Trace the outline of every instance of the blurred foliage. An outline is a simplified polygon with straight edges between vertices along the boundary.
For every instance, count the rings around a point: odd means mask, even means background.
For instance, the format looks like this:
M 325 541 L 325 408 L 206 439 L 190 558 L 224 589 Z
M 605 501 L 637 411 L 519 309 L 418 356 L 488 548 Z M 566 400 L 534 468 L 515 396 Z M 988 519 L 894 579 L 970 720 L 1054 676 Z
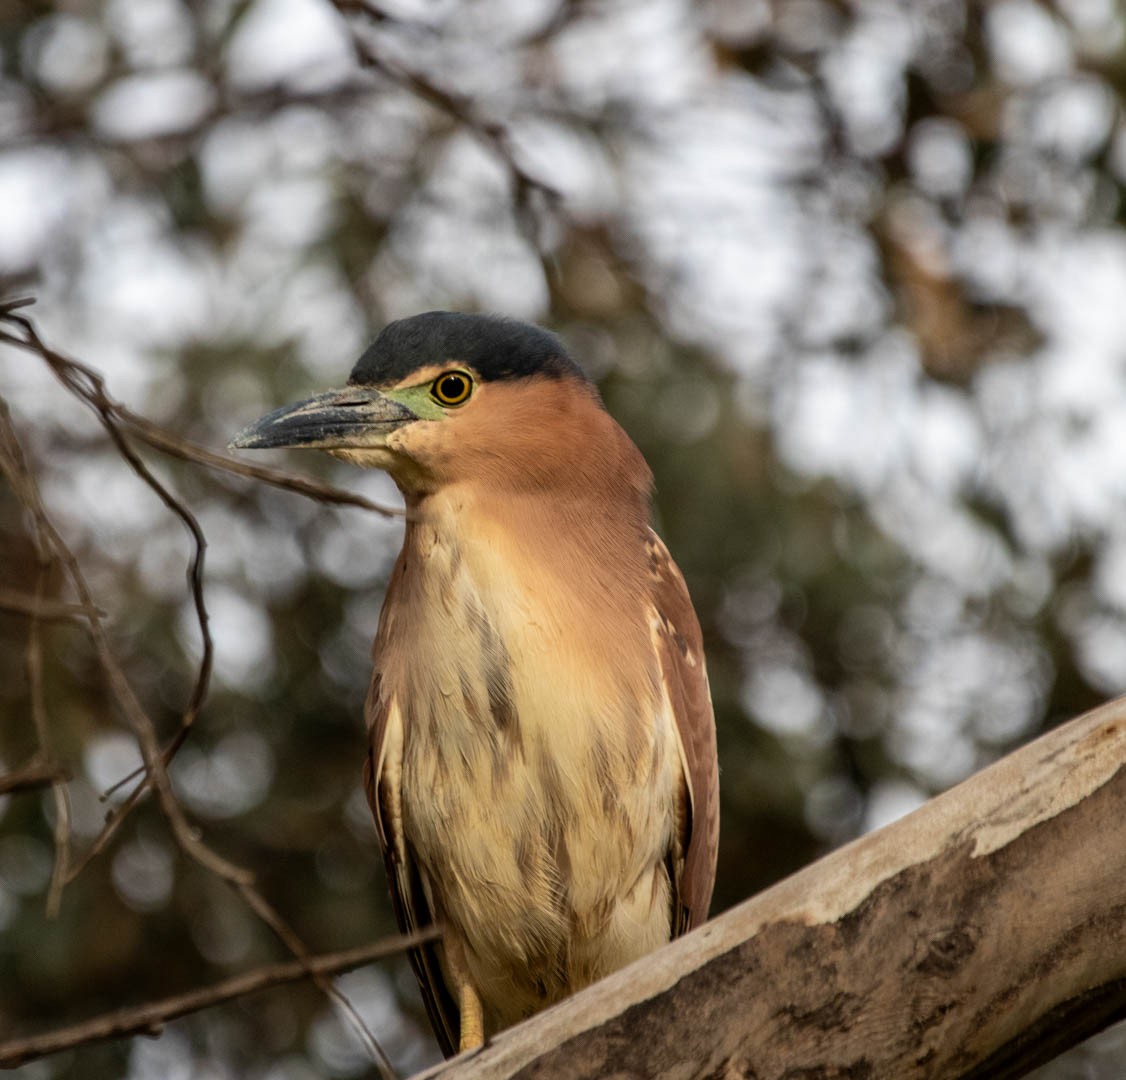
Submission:
M 609 407 L 643 449 L 657 477 L 656 521 L 687 577 L 705 630 L 720 739 L 724 817 L 716 907 L 719 911 L 1126 686 L 1126 342 L 1124 15 L 1114 0 L 918 0 L 775 0 L 399 3 L 381 9 L 316 0 L 94 0 L 59 6 L 0 0 L 0 294 L 34 291 L 45 337 L 106 373 L 112 393 L 177 432 L 214 447 L 267 408 L 343 380 L 356 354 L 386 320 L 429 308 L 495 309 L 555 327 L 600 382 Z M 213 692 L 172 776 L 211 844 L 254 870 L 264 892 L 318 952 L 369 940 L 393 928 L 374 837 L 359 785 L 368 650 L 399 530 L 369 513 L 324 507 L 145 453 L 198 515 L 209 537 L 207 595 L 219 655 Z M 208 982 L 281 953 L 237 897 L 179 855 L 155 809 L 145 804 L 66 892 L 56 921 L 43 914 L 52 858 L 53 802 L 48 792 L 0 799 L 0 1036 L 35 1031 Z M 180 527 L 129 474 L 92 421 L 29 357 L 4 351 L 0 381 L 53 516 L 82 559 L 137 693 L 170 737 L 189 693 L 199 649 L 183 577 L 188 548 Z M 25 1077 L 367 1076 L 365 1058 L 317 990 L 299 985 L 176 1022 L 160 1039 L 108 1043 L 25 1067 Z M 44 629 L 52 755 L 71 769 L 74 847 L 80 853 L 100 828 L 100 793 L 136 766 L 138 758 L 81 632 L 58 623 Z M 355 973 L 341 983 L 405 1072 L 436 1055 L 403 962 Z M 27 619 L 0 611 L 0 761 L 15 769 L 37 750 L 24 667 Z M 0 485 L 0 586 L 26 589 L 36 573 L 29 523 Z M 1112 1031 L 1042 1071 L 1042 1079 L 1120 1077 L 1125 1036 Z M 285 463 L 391 501 L 387 480 L 296 454 Z

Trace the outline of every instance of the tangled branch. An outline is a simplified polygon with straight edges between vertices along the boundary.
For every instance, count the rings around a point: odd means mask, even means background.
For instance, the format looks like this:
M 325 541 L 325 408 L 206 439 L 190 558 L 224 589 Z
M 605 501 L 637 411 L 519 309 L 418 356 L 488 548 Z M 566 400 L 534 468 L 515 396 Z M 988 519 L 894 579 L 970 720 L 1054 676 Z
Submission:
M 93 411 L 122 459 L 184 525 L 194 541 L 188 580 L 203 646 L 197 673 L 175 737 L 163 748 L 154 724 L 136 696 L 114 652 L 103 616 L 77 559 L 48 514 L 35 479 L 26 462 L 7 408 L 0 400 L 0 466 L 31 520 L 40 569 L 33 597 L 18 595 L 8 606 L 23 608 L 31 621 L 26 666 L 42 760 L 50 761 L 46 712 L 42 694 L 41 612 L 59 610 L 58 603 L 44 597 L 49 570 L 59 568 L 77 598 L 77 605 L 63 605 L 69 618 L 76 610 L 121 713 L 137 741 L 143 761 L 143 774 L 77 866 L 69 870 L 69 808 L 65 785 L 58 776 L 51 783 L 56 796 L 56 862 L 48 903 L 49 914 L 57 910 L 63 886 L 96 858 L 146 791 L 151 791 L 182 853 L 237 891 L 247 905 L 296 959 L 297 967 L 333 1000 L 353 1025 L 385 1077 L 395 1075 L 387 1057 L 350 1002 L 318 971 L 301 939 L 256 887 L 252 873 L 209 848 L 189 821 L 173 790 L 167 768 L 195 723 L 206 698 L 212 667 L 213 649 L 203 588 L 206 538 L 192 511 L 153 474 L 130 442 L 130 435 L 177 457 L 241 475 L 251 475 L 324 501 L 361 506 L 390 515 L 394 511 L 321 485 L 232 461 L 178 438 L 128 410 L 109 395 L 101 375 L 93 369 L 48 347 L 29 318 L 19 312 L 31 301 L 21 300 L 0 305 L 0 341 L 38 355 L 67 390 Z
M 48 575 L 59 563 L 49 532 L 45 527 L 46 516 L 35 481 L 26 462 L 6 404 L 0 398 L 0 473 L 4 474 L 23 505 L 29 510 L 34 523 L 33 536 L 37 566 L 34 593 L 28 598 L 29 629 L 24 664 L 31 702 L 32 718 L 38 744 L 38 756 L 41 763 L 59 774 L 50 782 L 55 812 L 54 835 L 54 861 L 47 901 L 47 915 L 52 918 L 57 916 L 70 862 L 70 806 L 68 790 L 60 769 L 51 763 L 51 750 L 43 683 L 41 611 L 47 602 L 45 597 Z
M 31 319 L 19 312 L 34 301 L 26 298 L 0 303 L 0 323 L 11 328 L 0 332 L 0 341 L 40 357 L 64 387 L 94 412 L 127 463 L 185 525 L 193 539 L 194 551 L 189 573 L 193 604 L 203 643 L 203 650 L 192 694 L 183 713 L 179 730 L 161 754 L 166 768 L 182 746 L 201 708 L 209 683 L 214 651 L 202 591 L 205 539 L 196 519 L 148 469 L 125 439 L 125 431 L 151 447 L 176 458 L 230 474 L 262 481 L 272 486 L 297 493 L 323 503 L 359 507 L 387 517 L 403 517 L 403 511 L 377 503 L 350 492 L 274 468 L 247 463 L 213 451 L 174 434 L 127 408 L 110 395 L 98 371 L 45 345 Z M 148 789 L 153 778 L 147 768 L 123 778 L 115 788 L 141 777 L 122 803 L 109 814 L 105 825 L 80 861 L 65 876 L 66 884 L 75 879 L 103 850 Z M 28 599 L 23 609 L 38 612 L 56 610 Z M 0 595 L 0 606 L 12 598 L 5 592 Z M 26 488 L 27 476 L 16 486 Z

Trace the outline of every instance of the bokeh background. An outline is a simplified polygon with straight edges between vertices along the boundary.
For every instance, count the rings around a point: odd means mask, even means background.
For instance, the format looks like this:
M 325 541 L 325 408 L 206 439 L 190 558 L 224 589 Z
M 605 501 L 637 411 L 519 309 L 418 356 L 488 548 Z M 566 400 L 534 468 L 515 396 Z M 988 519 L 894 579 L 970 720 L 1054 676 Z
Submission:
M 724 772 L 718 912 L 852 837 L 890 821 L 1041 731 L 1126 688 L 1126 16 L 1116 0 L 710 0 L 390 0 L 384 5 L 324 0 L 0 0 L 0 295 L 36 294 L 35 319 L 48 342 L 102 370 L 115 397 L 174 431 L 214 448 L 266 409 L 343 381 L 356 355 L 388 319 L 434 308 L 499 311 L 553 327 L 592 374 L 657 475 L 656 522 L 686 574 L 705 630 Z M 208 536 L 206 595 L 218 652 L 211 698 L 172 771 L 178 793 L 211 844 L 256 871 L 262 890 L 317 952 L 370 941 L 393 927 L 359 774 L 369 648 L 400 525 L 362 510 L 333 508 L 146 452 L 146 459 L 196 513 Z M 0 1037 L 32 1032 L 211 981 L 283 954 L 236 894 L 182 856 L 151 805 L 134 812 L 109 849 L 66 889 L 58 919 L 45 918 L 55 801 L 48 791 L 0 799 Z M 190 548 L 184 529 L 124 466 L 95 422 L 31 356 L 0 348 L 0 384 L 49 507 L 110 616 L 114 645 L 141 699 L 170 737 L 189 692 L 201 645 L 183 575 Z M 173 1023 L 159 1039 L 122 1040 L 25 1066 L 21 1078 L 347 1078 L 374 1075 L 360 1046 L 319 991 L 299 984 Z M 70 768 L 73 842 L 79 854 L 102 824 L 101 793 L 138 764 L 137 750 L 80 630 L 46 628 L 48 712 L 54 755 Z M 405 961 L 360 970 L 338 981 L 405 1073 L 436 1057 Z M 36 751 L 24 664 L 27 619 L 0 611 L 0 764 L 15 769 Z M 0 585 L 25 588 L 36 574 L 29 522 L 0 484 Z M 1126 1076 L 1126 1033 L 1111 1031 L 1041 1071 L 1041 1080 Z M 274 460 L 393 504 L 390 483 L 311 454 Z

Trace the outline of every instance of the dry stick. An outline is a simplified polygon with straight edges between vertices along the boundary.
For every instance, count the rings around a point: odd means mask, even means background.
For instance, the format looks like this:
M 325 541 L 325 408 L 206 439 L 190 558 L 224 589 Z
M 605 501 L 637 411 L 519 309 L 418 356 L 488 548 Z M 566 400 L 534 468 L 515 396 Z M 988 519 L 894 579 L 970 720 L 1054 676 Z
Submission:
M 0 317 L 21 326 L 28 338 L 26 343 L 44 358 L 65 387 L 94 410 L 118 451 L 138 476 L 184 524 L 193 538 L 194 549 L 189 571 L 189 583 L 203 643 L 202 657 L 192 692 L 181 719 L 180 731 L 163 757 L 164 765 L 168 763 L 193 725 L 206 696 L 212 667 L 213 647 L 203 595 L 203 574 L 206 540 L 195 516 L 151 472 L 123 437 L 108 402 L 100 376 L 94 371 L 54 353 L 42 342 L 30 320 L 14 314 L 10 304 L 0 311 Z M 10 456 L 23 475 L 24 503 L 31 503 L 37 531 L 37 548 L 60 551 L 61 536 L 55 531 L 49 544 L 44 542 L 46 514 L 25 464 L 5 409 L 4 421 L 11 445 Z M 64 876 L 51 891 L 57 903 L 59 887 L 74 878 L 105 845 L 138 800 L 145 785 L 152 780 L 152 771 L 148 769 L 135 794 L 106 824 L 94 849 L 85 856 L 68 876 Z M 91 633 L 100 625 L 100 616 L 91 616 Z M 4 333 L 0 339 L 17 342 Z M 84 606 L 91 607 L 88 597 L 83 597 Z
M 53 832 L 55 857 L 46 902 L 46 916 L 53 920 L 58 915 L 70 857 L 70 835 L 71 811 L 68 786 L 61 780 L 52 784 L 55 813 Z M 37 616 L 31 615 L 25 663 L 34 724 L 41 752 L 45 758 L 50 759 L 50 739 L 44 690 L 42 648 L 42 624 Z M 36 590 L 36 600 L 42 600 L 51 563 L 44 551 L 40 557 L 40 564 Z
M 12 772 L 0 774 L 0 796 L 38 790 L 51 785 L 68 781 L 70 777 L 68 772 L 60 766 L 38 760 L 34 760 L 21 768 Z
M 38 568 L 25 655 L 25 669 L 40 758 L 50 762 L 51 754 L 43 678 L 42 645 L 42 625 L 39 613 L 46 601 L 45 596 L 48 575 L 55 564 L 47 538 L 36 520 L 34 543 Z M 70 831 L 71 813 L 69 791 L 64 780 L 60 779 L 51 784 L 55 813 L 53 832 L 54 846 L 54 860 L 46 904 L 46 916 L 52 920 L 58 915 L 70 857 Z M 6 403 L 0 399 L 0 470 L 5 473 L 18 497 L 24 502 L 35 493 L 34 482 L 14 429 Z
M 328 503 L 356 506 L 389 517 L 405 516 L 403 511 L 386 507 L 358 495 L 268 467 L 253 465 L 216 453 L 173 435 L 122 405 L 108 394 L 102 376 L 89 366 L 52 350 L 42 341 L 30 319 L 14 313 L 34 302 L 28 297 L 0 304 L 0 319 L 21 328 L 24 338 L 0 332 L 0 340 L 40 356 L 67 388 L 94 411 L 126 460 L 191 532 L 196 547 L 190 574 L 193 598 L 205 648 L 196 685 L 177 732 L 163 754 L 167 766 L 184 743 L 204 698 L 210 674 L 212 647 L 202 600 L 202 572 L 205 541 L 194 517 L 152 475 L 129 448 L 125 447 L 115 420 L 129 427 L 130 431 L 147 444 L 173 456 L 219 470 L 259 480 Z M 106 848 L 118 829 L 149 788 L 150 777 L 144 768 L 124 777 L 104 794 L 106 798 L 122 785 L 143 774 L 133 790 L 108 818 L 105 826 L 65 880 L 72 881 Z
M 163 753 L 163 761 L 166 768 L 181 747 L 199 714 L 208 691 L 213 663 L 213 642 L 208 625 L 208 615 L 203 596 L 204 562 L 206 539 L 197 519 L 152 473 L 122 435 L 113 412 L 109 407 L 100 376 L 94 376 L 101 397 L 94 399 L 84 393 L 84 388 L 72 379 L 70 370 L 54 370 L 66 387 L 87 401 L 95 411 L 119 453 L 133 470 L 187 528 L 192 537 L 194 548 L 188 576 L 194 608 L 203 643 L 200 665 L 191 696 L 182 716 L 178 732 Z M 29 321 L 26 326 L 33 342 L 41 345 Z M 125 814 L 120 810 L 116 816 L 119 824 Z
M 108 638 L 100 619 L 96 617 L 90 620 L 90 630 L 100 662 L 138 740 L 145 766 L 160 807 L 181 849 L 197 863 L 236 889 L 247 904 L 301 963 L 308 962 L 308 951 L 293 929 L 256 889 L 252 873 L 224 858 L 207 846 L 189 823 L 172 789 L 155 729 L 137 699 L 110 649 Z M 387 1077 L 396 1075 L 382 1048 L 349 1001 L 323 976 L 310 971 L 312 980 L 349 1018 L 377 1064 Z M 67 550 L 61 554 L 84 604 L 93 606 L 88 588 L 71 553 Z M 135 454 L 118 434 L 120 450 L 132 464 Z M 148 474 L 141 464 L 141 475 Z
M 146 782 L 152 787 L 159 807 L 182 851 L 198 864 L 236 889 L 256 914 L 302 964 L 307 962 L 309 954 L 299 937 L 254 886 L 253 874 L 209 849 L 188 821 L 173 791 L 155 727 L 137 699 L 112 650 L 106 630 L 80 566 L 46 512 L 33 477 L 28 472 L 23 493 L 25 504 L 32 514 L 38 530 L 64 568 L 82 604 L 91 611 L 86 627 L 99 661 L 128 724 L 137 739 L 146 771 Z M 197 543 L 191 578 L 205 644 L 205 657 L 185 718 L 192 720 L 206 690 L 210 669 L 210 638 L 202 595 L 202 560 L 206 542 L 195 518 L 149 471 L 121 432 L 100 376 L 94 370 L 50 350 L 40 339 L 31 321 L 14 314 L 12 304 L 0 309 L 0 317 L 21 326 L 28 338 L 22 345 L 41 354 L 67 388 L 92 406 L 119 452 L 140 478 L 188 525 Z M 312 971 L 309 976 L 347 1016 L 385 1078 L 397 1076 L 389 1060 L 350 1002 L 325 978 Z M 191 726 L 185 721 L 182 731 Z M 10 335 L 0 334 L 1 341 Z
M 354 55 L 360 65 L 378 72 L 393 83 L 443 112 L 459 127 L 469 132 L 487 147 L 506 168 L 512 185 L 518 226 L 539 255 L 548 278 L 553 274 L 550 254 L 543 248 L 532 198 L 537 192 L 555 206 L 563 200 L 560 191 L 522 166 L 514 147 L 511 134 L 505 125 L 478 116 L 470 100 L 443 88 L 426 76 L 381 54 L 362 36 L 353 29 L 351 35 Z M 342 16 L 359 12 L 378 24 L 390 22 L 407 25 L 376 5 L 356 0 L 329 0 Z
M 0 304 L 0 320 L 17 325 L 27 336 L 22 339 L 0 331 L 0 340 L 42 357 L 55 375 L 70 391 L 92 409 L 120 449 L 114 422 L 119 420 L 140 440 L 164 453 L 210 468 L 264 482 L 318 501 L 370 510 L 385 517 L 405 517 L 405 511 L 385 506 L 364 497 L 268 466 L 254 465 L 220 454 L 174 435 L 110 397 L 102 376 L 89 366 L 47 347 L 30 320 L 14 312 L 33 303 L 32 297 Z M 143 479 L 184 523 L 195 539 L 197 556 L 190 573 L 197 616 L 201 618 L 202 591 L 198 587 L 203 566 L 202 551 L 203 536 L 191 515 L 150 475 L 142 475 Z M 203 696 L 206 679 L 202 666 L 193 697 L 179 732 L 164 756 L 167 764 L 182 744 Z M 204 621 L 199 623 L 204 639 L 204 662 L 211 665 L 211 644 Z M 113 827 L 128 811 L 123 804 L 109 824 Z M 143 787 L 125 802 L 130 808 L 143 791 Z M 107 795 L 137 774 L 130 774 L 108 791 Z
M 81 605 L 43 598 L 31 593 L 27 593 L 12 589 L 0 588 L 0 609 L 11 613 L 31 616 L 43 621 L 71 621 L 79 619 L 90 613 Z
M 191 535 L 194 546 L 188 577 L 194 607 L 203 642 L 202 657 L 193 689 L 181 721 L 181 728 L 190 728 L 197 717 L 208 690 L 213 660 L 213 643 L 208 627 L 208 617 L 203 596 L 203 576 L 206 539 L 196 517 L 148 468 L 124 438 L 118 425 L 113 402 L 105 392 L 104 382 L 97 372 L 53 352 L 42 342 L 31 320 L 8 311 L 6 317 L 23 328 L 31 345 L 44 358 L 63 385 L 93 410 L 120 454 L 138 476 L 182 523 Z
M 203 645 L 200 663 L 193 689 L 181 719 L 180 731 L 163 758 L 166 765 L 178 750 L 197 717 L 208 691 L 213 659 L 213 646 L 203 594 L 203 575 L 206 540 L 194 514 L 155 477 L 122 436 L 101 376 L 92 369 L 57 354 L 43 343 L 30 319 L 15 313 L 27 301 L 17 301 L 0 307 L 0 317 L 21 328 L 26 336 L 24 347 L 32 349 L 44 359 L 65 387 L 94 411 L 121 455 L 136 473 L 174 515 L 178 517 L 192 536 L 194 547 L 188 578 Z M 113 832 L 124 819 L 126 812 L 118 811 L 103 831 Z M 38 528 L 37 547 L 40 552 L 41 573 L 45 557 L 42 531 Z M 14 344 L 20 340 L 3 333 L 0 337 Z M 25 491 L 35 488 L 28 472 Z M 75 870 L 75 874 L 90 862 L 88 855 Z M 19 456 L 18 442 L 12 430 L 11 441 Z M 60 878 L 58 888 L 67 880 L 73 880 L 73 873 L 70 878 Z M 44 515 L 35 515 L 38 523 Z M 11 430 L 10 421 L 6 418 L 7 427 Z
M 110 403 L 112 410 L 137 438 L 158 450 L 187 461 L 231 474 L 262 481 L 272 486 L 291 491 L 323 503 L 351 506 L 371 511 L 388 518 L 406 518 L 406 511 L 377 503 L 360 495 L 272 467 L 252 464 L 215 452 L 176 436 L 118 403 Z
M 101 618 L 97 614 L 90 616 L 88 630 L 100 663 L 128 723 L 138 741 L 145 767 L 159 806 L 181 850 L 201 866 L 236 889 L 251 908 L 302 964 L 307 962 L 309 953 L 296 934 L 256 889 L 250 872 L 219 855 L 203 843 L 196 831 L 189 823 L 172 789 L 155 729 L 134 694 L 113 653 Z M 89 587 L 73 554 L 47 516 L 38 493 L 35 489 L 32 512 L 66 571 L 83 605 L 92 610 L 96 609 Z M 323 976 L 311 971 L 309 976 L 342 1010 L 352 1023 L 385 1076 L 394 1077 L 395 1073 L 387 1057 L 350 1002 Z M 118 432 L 115 441 L 129 462 L 134 464 L 135 454 Z M 139 475 L 150 475 L 140 462 Z
M 326 504 L 358 507 L 389 518 L 406 518 L 405 510 L 384 505 L 348 491 L 276 468 L 249 463 L 211 450 L 171 433 L 112 398 L 106 391 L 102 377 L 90 367 L 46 347 L 38 337 L 29 319 L 13 316 L 14 304 L 23 305 L 27 302 L 0 303 L 0 320 L 18 324 L 34 336 L 25 339 L 0 331 L 0 341 L 40 356 L 69 389 L 99 413 L 108 413 L 126 427 L 137 439 L 170 456 L 222 472 L 260 481 L 283 490 L 288 490 Z M 78 372 L 88 382 L 82 383 L 63 375 L 68 369 Z
M 301 980 L 313 973 L 322 978 L 347 971 L 391 956 L 436 938 L 441 931 L 432 927 L 415 934 L 390 938 L 368 945 L 298 961 L 268 965 L 196 990 L 104 1014 L 75 1025 L 28 1037 L 0 1043 L 0 1068 L 12 1068 L 34 1059 L 104 1040 L 137 1034 L 158 1035 L 168 1021 L 265 989 Z

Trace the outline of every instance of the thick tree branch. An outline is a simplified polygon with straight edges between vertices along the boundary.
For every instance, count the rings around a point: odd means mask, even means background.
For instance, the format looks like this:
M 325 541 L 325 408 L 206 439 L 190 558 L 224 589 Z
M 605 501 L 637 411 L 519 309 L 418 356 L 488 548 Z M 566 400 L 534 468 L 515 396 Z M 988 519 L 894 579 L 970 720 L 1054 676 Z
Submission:
M 158 1035 L 166 1022 L 270 987 L 298 981 L 313 975 L 323 978 L 386 958 L 437 936 L 439 932 L 435 927 L 411 935 L 393 937 L 365 946 L 297 961 L 268 965 L 193 991 L 104 1014 L 79 1024 L 34 1036 L 0 1043 L 0 1068 L 12 1068 L 31 1060 L 100 1041 L 136 1034 Z
M 1054 730 L 892 825 L 855 841 L 692 933 L 544 1014 L 501 1034 L 487 1049 L 426 1074 L 461 1080 L 516 1077 L 756 1077 L 973 1078 L 1014 1079 L 1126 1015 L 1126 699 L 1120 699 Z

